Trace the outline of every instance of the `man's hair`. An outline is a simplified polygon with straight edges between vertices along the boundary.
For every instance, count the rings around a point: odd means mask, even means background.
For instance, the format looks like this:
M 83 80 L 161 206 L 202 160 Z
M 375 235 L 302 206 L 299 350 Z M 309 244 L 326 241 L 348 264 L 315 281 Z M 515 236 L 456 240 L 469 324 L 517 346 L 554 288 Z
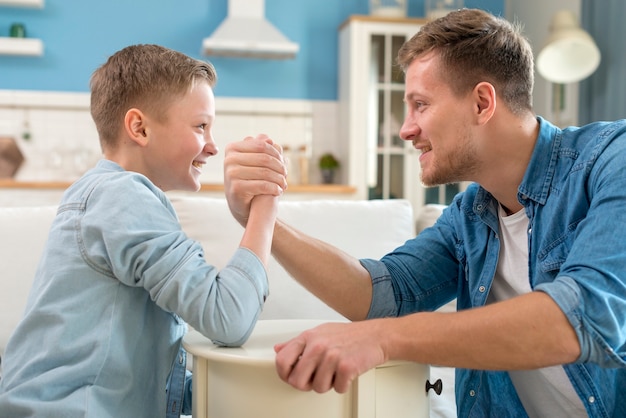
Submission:
M 90 81 L 91 95 L 91 114 L 99 134 L 101 147 L 115 147 L 127 111 L 132 108 L 137 108 L 163 120 L 171 103 L 186 94 L 198 80 L 205 80 L 212 87 L 216 84 L 217 77 L 214 67 L 209 63 L 191 58 L 184 54 L 158 45 L 133 45 L 116 52 L 100 67 L 93 74 Z
M 534 66 L 532 49 L 529 42 L 522 34 L 521 25 L 512 23 L 504 19 L 476 9 L 463 9 L 449 13 L 443 17 L 427 23 L 409 40 L 399 50 L 397 64 L 405 71 L 415 58 L 432 50 L 440 56 L 440 74 L 456 95 L 465 94 L 472 90 L 479 82 L 484 81 L 491 83 L 508 108 L 517 115 L 532 108 L 532 92 L 534 80 Z

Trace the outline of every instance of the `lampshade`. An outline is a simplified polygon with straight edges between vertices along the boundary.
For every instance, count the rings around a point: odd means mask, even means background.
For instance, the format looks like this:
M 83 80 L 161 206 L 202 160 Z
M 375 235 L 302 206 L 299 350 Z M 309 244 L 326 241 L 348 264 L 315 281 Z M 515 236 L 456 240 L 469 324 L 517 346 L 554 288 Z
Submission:
M 592 37 L 585 31 L 581 29 L 576 15 L 568 10 L 561 10 L 555 14 L 552 20 L 548 39 L 537 58 L 537 71 L 546 79 L 554 83 L 568 83 L 581 81 L 593 73 L 599 65 L 601 54 Z

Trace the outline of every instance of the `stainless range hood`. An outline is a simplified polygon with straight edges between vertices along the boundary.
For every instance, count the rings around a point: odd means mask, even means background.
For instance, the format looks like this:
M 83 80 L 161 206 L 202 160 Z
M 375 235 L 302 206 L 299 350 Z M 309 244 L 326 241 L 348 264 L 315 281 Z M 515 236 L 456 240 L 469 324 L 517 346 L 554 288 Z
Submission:
M 227 17 L 214 32 L 211 36 L 203 40 L 202 49 L 203 54 L 217 56 L 268 59 L 287 59 L 294 58 L 299 49 L 299 45 L 290 41 L 264 17 L 264 0 L 228 0 L 228 13 Z

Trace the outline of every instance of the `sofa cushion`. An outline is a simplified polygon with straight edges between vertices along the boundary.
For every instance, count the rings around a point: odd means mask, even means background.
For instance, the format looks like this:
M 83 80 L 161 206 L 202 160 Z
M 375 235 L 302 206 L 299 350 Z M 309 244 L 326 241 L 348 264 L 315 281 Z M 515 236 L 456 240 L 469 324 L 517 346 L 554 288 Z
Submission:
M 378 258 L 413 236 L 412 211 L 410 204 L 403 200 L 369 201 L 320 200 L 316 201 L 280 201 L 279 217 L 303 231 L 328 242 L 357 257 Z M 12 331 L 21 317 L 40 256 L 46 241 L 51 223 L 56 213 L 56 206 L 36 206 L 32 207 L 0 207 L 0 230 L 4 239 L 0 239 L 0 267 L 2 287 L 0 294 L 0 355 Z M 195 197 L 173 197 L 172 200 L 182 226 L 190 237 L 197 240 L 203 245 L 207 262 L 222 267 L 230 259 L 242 236 L 243 229 L 233 218 L 224 199 Z M 265 319 L 290 318 L 315 319 L 337 319 L 342 317 L 308 292 L 290 277 L 275 260 L 271 259 L 268 271 L 270 282 L 270 296 L 261 317 Z
M 442 213 L 446 206 L 447 205 L 435 204 L 427 204 L 419 209 L 418 215 L 416 221 L 416 233 L 420 232 L 424 229 L 428 227 L 433 225 Z
M 384 200 L 363 201 L 341 200 L 316 200 L 312 201 L 281 201 L 278 216 L 289 224 L 312 236 L 332 244 L 357 258 L 379 258 L 414 235 L 413 216 L 410 202 L 403 200 Z M 244 229 L 233 218 L 224 199 L 193 197 L 172 197 L 172 201 L 184 230 L 188 235 L 202 244 L 207 262 L 222 268 L 239 244 Z M 344 319 L 341 315 L 333 310 L 307 291 L 288 275 L 284 269 L 272 257 L 268 267 L 270 292 L 260 319 Z
M 8 338 L 22 316 L 26 301 L 37 266 L 40 257 L 44 247 L 52 221 L 56 213 L 56 206 L 41 206 L 37 207 L 20 207 L 0 208 L 0 230 L 2 235 L 0 241 L 0 275 L 1 279 L 0 302 L 0 354 L 4 351 Z

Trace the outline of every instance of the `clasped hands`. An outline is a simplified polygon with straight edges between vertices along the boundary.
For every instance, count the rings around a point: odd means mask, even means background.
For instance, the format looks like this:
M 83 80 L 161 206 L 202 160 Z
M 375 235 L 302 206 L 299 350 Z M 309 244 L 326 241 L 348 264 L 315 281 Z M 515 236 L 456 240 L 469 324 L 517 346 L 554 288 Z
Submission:
M 328 323 L 306 331 L 291 340 L 275 345 L 277 372 L 280 378 L 295 388 L 305 391 L 313 390 L 320 393 L 333 389 L 339 393 L 345 393 L 354 379 L 368 370 L 384 363 L 387 359 L 381 345 L 374 325 L 378 320 L 373 321 L 346 323 Z M 282 148 L 265 135 L 254 137 L 247 137 L 242 141 L 232 142 L 226 145 L 224 167 L 225 191 L 230 210 L 239 223 L 245 225 L 249 214 L 250 204 L 255 195 L 266 194 L 278 196 L 287 188 L 287 173 L 282 153 Z

